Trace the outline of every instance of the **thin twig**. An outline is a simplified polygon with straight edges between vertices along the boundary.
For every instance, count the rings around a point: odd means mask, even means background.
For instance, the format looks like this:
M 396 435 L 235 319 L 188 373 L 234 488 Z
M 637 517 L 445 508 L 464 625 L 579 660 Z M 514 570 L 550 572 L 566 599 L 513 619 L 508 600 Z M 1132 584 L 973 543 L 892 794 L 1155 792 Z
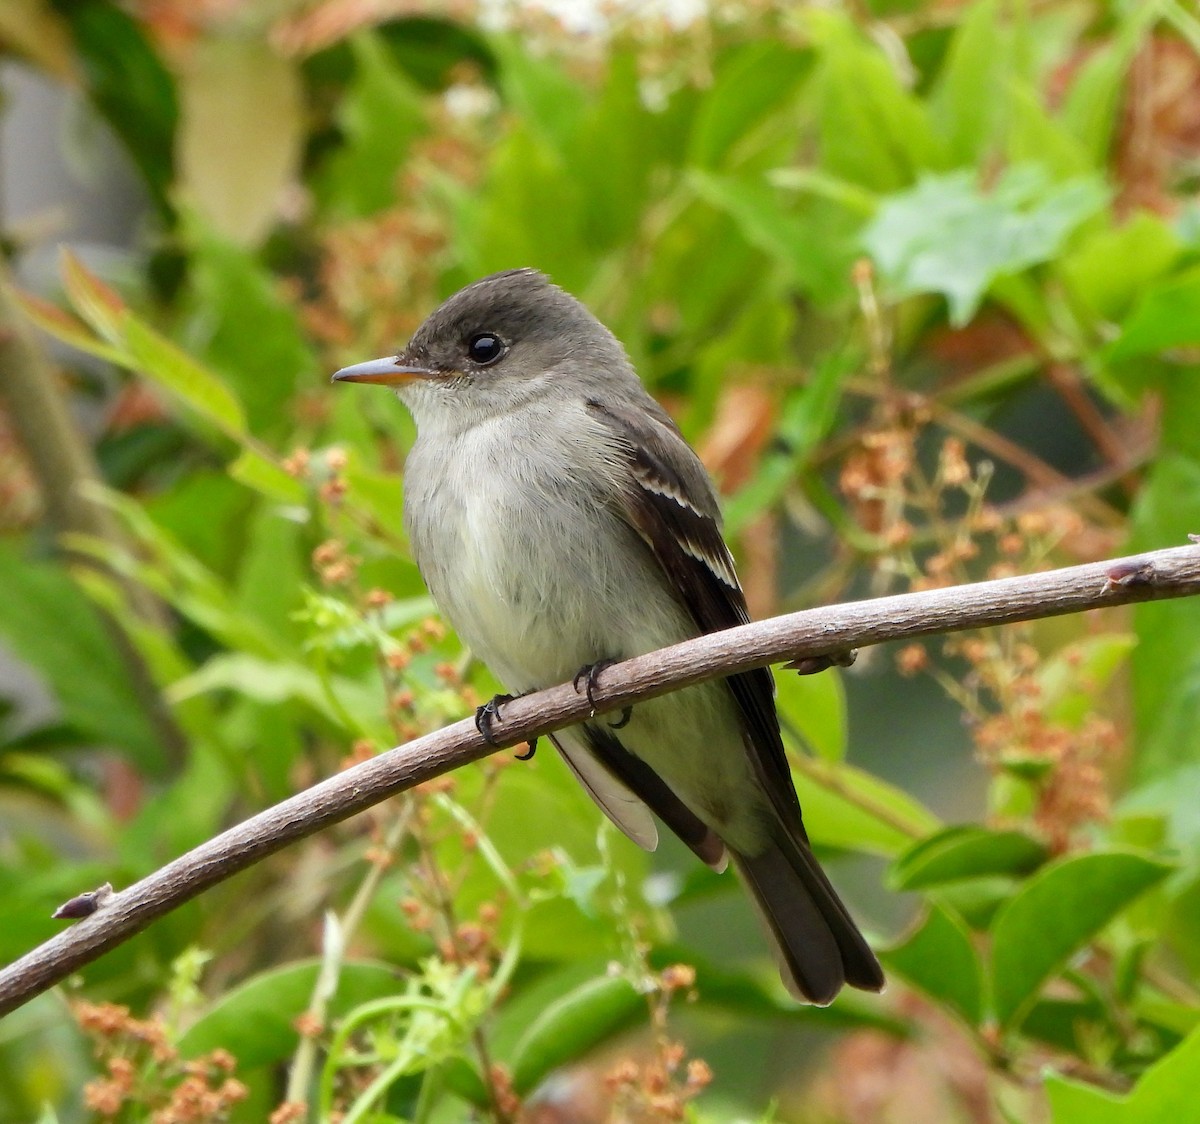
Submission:
M 785 615 L 698 638 L 606 668 L 594 690 L 595 713 L 608 713 L 691 684 L 766 665 L 877 644 L 1135 602 L 1200 594 L 1200 546 L 1193 545 L 1018 577 L 842 604 Z M 409 788 L 494 752 L 468 718 L 346 770 L 224 832 L 124 890 L 107 896 L 97 911 L 0 971 L 0 1015 L 9 1012 L 208 888 L 286 846 Z M 569 683 L 506 703 L 493 731 L 500 746 L 512 746 L 588 718 L 593 708 Z

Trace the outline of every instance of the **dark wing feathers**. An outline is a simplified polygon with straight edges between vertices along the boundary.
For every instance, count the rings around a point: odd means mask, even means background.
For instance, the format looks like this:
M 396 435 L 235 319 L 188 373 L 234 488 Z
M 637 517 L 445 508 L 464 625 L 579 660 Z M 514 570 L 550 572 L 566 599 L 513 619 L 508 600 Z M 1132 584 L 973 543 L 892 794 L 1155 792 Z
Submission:
M 650 548 L 697 625 L 698 632 L 708 633 L 750 622 L 750 618 L 730 554 L 721 534 L 719 508 L 706 473 L 666 414 L 651 416 L 591 399 L 588 409 L 612 431 L 629 460 L 631 486 L 626 497 L 625 517 Z M 769 670 L 762 668 L 728 677 L 727 681 L 742 715 L 749 747 L 763 783 L 786 824 L 800 824 L 799 807 L 776 718 L 773 683 Z
M 745 747 L 778 816 L 777 834 L 759 854 L 733 854 L 776 948 L 783 980 L 797 998 L 822 1004 L 830 1002 L 844 983 L 875 991 L 884 984 L 881 967 L 811 852 L 801 819 L 800 810 L 778 727 L 771 674 L 766 668 L 730 676 L 726 680 L 742 716 Z M 750 617 L 720 530 L 719 509 L 706 473 L 665 412 L 655 404 L 634 412 L 593 399 L 588 404 L 593 415 L 608 427 L 630 470 L 621 515 L 647 544 L 701 633 L 715 632 L 747 622 Z M 707 861 L 706 850 L 721 843 L 714 833 L 700 834 L 705 830 L 659 778 L 613 738 L 592 742 L 593 751 Z
M 615 734 L 594 724 L 586 724 L 581 728 L 583 736 L 594 755 L 616 776 L 643 800 L 654 812 L 703 862 L 717 870 L 724 870 L 726 863 L 726 852 L 724 844 L 718 835 L 699 820 L 662 779 L 643 761 L 627 749 Z

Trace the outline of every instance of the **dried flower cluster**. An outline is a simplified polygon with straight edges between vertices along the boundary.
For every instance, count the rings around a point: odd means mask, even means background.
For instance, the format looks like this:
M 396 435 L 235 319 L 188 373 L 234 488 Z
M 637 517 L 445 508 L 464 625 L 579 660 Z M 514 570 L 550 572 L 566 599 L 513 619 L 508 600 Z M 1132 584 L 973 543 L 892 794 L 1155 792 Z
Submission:
M 1056 504 L 1007 514 L 985 504 L 985 493 L 992 473 L 989 461 L 971 463 L 966 442 L 958 436 L 943 437 L 933 472 L 924 471 L 916 452 L 930 425 L 930 412 L 909 406 L 883 426 L 865 433 L 843 462 L 839 483 L 859 524 L 880 541 L 879 564 L 884 573 L 900 576 L 912 589 L 932 589 L 985 577 L 997 578 L 1045 567 L 1056 551 L 1083 539 L 1086 525 L 1077 511 Z M 946 638 L 941 647 L 943 655 L 967 669 L 951 671 L 933 660 L 924 644 L 905 644 L 895 657 L 902 675 L 931 674 L 963 708 L 980 761 L 994 774 L 1014 776 L 1034 787 L 1030 823 L 1056 851 L 1066 849 L 1085 825 L 1105 818 L 1109 805 L 1106 770 L 1121 743 L 1115 722 L 1104 713 L 1063 714 L 1047 694 L 1046 659 L 1033 643 L 1035 625 L 1016 625 L 1000 633 L 986 632 Z M 1098 706 L 1099 687 L 1081 675 L 1073 691 L 1092 695 Z
M 612 1099 L 613 1118 L 641 1121 L 676 1121 L 685 1119 L 687 1105 L 711 1083 L 713 1075 L 708 1063 L 698 1058 L 688 1059 L 686 1047 L 668 1034 L 668 1016 L 671 1001 L 679 995 L 692 1002 L 695 998 L 696 969 L 687 964 L 675 964 L 663 969 L 654 979 L 655 986 L 650 995 L 650 1017 L 654 1035 L 652 1052 L 645 1058 L 626 1056 L 605 1074 L 605 1085 Z
M 72 1008 L 77 1024 L 94 1041 L 96 1054 L 106 1074 L 89 1082 L 84 1091 L 84 1104 L 101 1119 L 113 1120 L 127 1112 L 156 1124 L 220 1124 L 247 1095 L 247 1088 L 233 1076 L 237 1062 L 227 1051 L 221 1050 L 190 1060 L 181 1059 L 164 1023 L 159 1018 L 136 1019 L 126 1007 L 110 1003 L 100 1004 L 77 1002 Z

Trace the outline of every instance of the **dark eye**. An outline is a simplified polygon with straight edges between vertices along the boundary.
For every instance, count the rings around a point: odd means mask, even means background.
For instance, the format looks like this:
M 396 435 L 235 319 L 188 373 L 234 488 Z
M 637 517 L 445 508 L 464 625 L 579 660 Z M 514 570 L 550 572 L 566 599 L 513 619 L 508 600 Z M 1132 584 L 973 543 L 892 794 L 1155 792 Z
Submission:
M 490 333 L 478 333 L 471 338 L 468 345 L 468 356 L 475 364 L 486 365 L 498 360 L 504 352 L 504 344 L 498 336 Z

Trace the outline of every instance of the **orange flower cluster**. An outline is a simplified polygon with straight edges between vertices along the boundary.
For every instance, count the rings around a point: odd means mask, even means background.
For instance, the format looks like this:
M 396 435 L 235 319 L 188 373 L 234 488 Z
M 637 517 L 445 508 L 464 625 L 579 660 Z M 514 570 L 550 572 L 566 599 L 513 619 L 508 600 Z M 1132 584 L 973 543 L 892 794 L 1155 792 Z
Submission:
M 247 1088 L 233 1076 L 237 1061 L 223 1049 L 195 1059 L 181 1060 L 161 1018 L 136 1019 L 126 1007 L 110 1003 L 98 1004 L 78 1002 L 72 1008 L 77 1024 L 95 1040 L 97 1057 L 104 1063 L 105 1075 L 89 1082 L 84 1089 L 84 1104 L 102 1119 L 114 1119 L 127 1109 L 138 1111 L 138 1117 L 159 1124 L 216 1124 L 227 1119 L 233 1108 L 247 1096 Z

